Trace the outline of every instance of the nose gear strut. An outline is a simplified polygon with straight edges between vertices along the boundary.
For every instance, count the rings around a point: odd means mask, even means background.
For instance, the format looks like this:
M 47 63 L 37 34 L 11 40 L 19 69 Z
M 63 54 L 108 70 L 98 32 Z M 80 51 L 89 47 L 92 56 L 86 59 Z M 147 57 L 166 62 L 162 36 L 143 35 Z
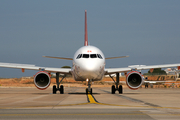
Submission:
M 91 81 L 93 80 L 88 80 L 88 88 L 86 88 L 86 94 L 92 94 Z

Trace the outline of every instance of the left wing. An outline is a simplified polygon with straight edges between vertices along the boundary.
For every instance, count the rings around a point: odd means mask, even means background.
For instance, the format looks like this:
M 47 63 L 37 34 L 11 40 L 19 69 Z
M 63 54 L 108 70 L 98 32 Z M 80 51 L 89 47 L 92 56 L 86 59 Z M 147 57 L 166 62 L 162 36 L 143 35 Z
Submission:
M 148 66 L 144 65 L 137 65 L 129 66 L 125 68 L 109 68 L 105 69 L 105 75 L 112 74 L 116 73 L 127 72 L 135 70 L 142 70 L 156 68 L 162 68 L 175 67 L 179 67 L 180 65 L 180 63 L 176 64 L 171 64 L 157 65 L 152 65 Z
M 0 61 L 0 67 L 11 68 L 23 69 L 22 70 L 22 71 L 26 69 L 29 70 L 40 70 L 50 72 L 56 72 L 54 73 L 58 72 L 64 74 L 71 74 L 71 69 L 67 68 L 55 68 L 45 67 L 41 67 L 33 65 L 27 64 L 23 64 L 9 63 L 1 63 Z
M 112 59 L 121 58 L 125 58 L 130 56 L 120 56 L 118 57 L 109 57 L 104 59 Z

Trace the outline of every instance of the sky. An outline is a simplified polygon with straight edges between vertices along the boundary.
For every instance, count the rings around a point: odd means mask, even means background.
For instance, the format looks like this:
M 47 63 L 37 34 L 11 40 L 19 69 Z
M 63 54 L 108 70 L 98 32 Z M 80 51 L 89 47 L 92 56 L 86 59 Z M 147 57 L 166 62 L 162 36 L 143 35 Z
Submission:
M 46 67 L 53 67 L 72 66 L 72 61 L 61 60 L 57 59 L 45 58 L 42 57 L 43 55 L 65 57 L 72 57 L 77 50 L 84 45 L 84 11 L 87 10 L 88 36 L 89 44 L 98 47 L 104 53 L 105 57 L 111 57 L 129 55 L 130 57 L 126 58 L 106 60 L 106 68 L 119 67 L 126 67 L 130 65 L 150 65 L 165 64 L 180 63 L 180 11 L 180 0 L 98 0 L 43 0 L 0 0 L 0 62 L 31 64 Z M 33 76 L 37 71 L 26 70 L 23 74 L 20 69 L 0 68 L 0 78 L 6 78 L 28 76 Z

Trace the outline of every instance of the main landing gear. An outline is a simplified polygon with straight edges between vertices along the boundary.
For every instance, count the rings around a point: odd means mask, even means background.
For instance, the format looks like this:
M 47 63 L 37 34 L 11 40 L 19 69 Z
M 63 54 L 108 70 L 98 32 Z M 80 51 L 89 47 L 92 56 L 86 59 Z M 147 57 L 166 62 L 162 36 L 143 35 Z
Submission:
M 60 80 L 62 81 L 59 81 L 59 73 L 56 73 L 56 80 L 57 88 L 55 84 L 53 87 L 53 94 L 56 94 L 56 90 L 57 92 L 59 89 L 60 93 L 60 94 L 64 94 L 64 86 L 59 84 L 63 81 L 62 80 L 67 76 L 62 76 L 64 77 Z M 59 85 L 60 85 L 60 86 L 59 87 Z
M 116 90 L 118 90 L 120 95 L 121 94 L 123 93 L 123 89 L 122 85 L 119 85 L 119 73 L 116 73 L 116 81 L 114 80 L 112 76 L 109 75 L 115 83 L 115 85 L 112 85 L 111 92 L 113 94 L 115 94 Z
M 148 88 L 148 83 L 145 83 L 145 88 Z

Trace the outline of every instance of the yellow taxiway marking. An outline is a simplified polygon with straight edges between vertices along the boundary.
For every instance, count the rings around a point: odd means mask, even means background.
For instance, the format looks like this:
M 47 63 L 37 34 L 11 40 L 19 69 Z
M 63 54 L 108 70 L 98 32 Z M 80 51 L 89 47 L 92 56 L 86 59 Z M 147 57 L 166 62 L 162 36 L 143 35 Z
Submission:
M 113 106 L 117 106 L 128 107 L 139 107 L 152 108 L 162 108 L 175 109 L 180 109 L 179 107 L 160 107 L 146 106 L 138 106 L 124 105 L 111 104 L 101 103 L 97 102 L 94 97 L 90 94 L 88 94 L 89 103 L 92 104 L 90 103 L 101 105 Z
M 89 102 L 89 103 L 93 103 L 97 104 L 99 102 L 96 102 L 96 101 L 92 95 L 90 94 L 86 95 L 88 96 Z

